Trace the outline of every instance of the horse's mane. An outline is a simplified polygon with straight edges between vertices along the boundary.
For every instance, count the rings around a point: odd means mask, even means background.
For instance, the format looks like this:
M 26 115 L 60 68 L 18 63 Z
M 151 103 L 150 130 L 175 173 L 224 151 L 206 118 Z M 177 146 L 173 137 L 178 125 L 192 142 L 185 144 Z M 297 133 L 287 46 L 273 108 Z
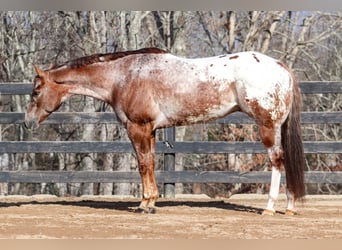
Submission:
M 66 66 L 69 68 L 77 68 L 99 62 L 106 62 L 116 60 L 120 58 L 122 58 L 129 55 L 138 54 L 158 54 L 169 53 L 169 52 L 158 48 L 152 47 L 148 48 L 145 48 L 137 50 L 119 52 L 103 54 L 95 54 L 88 56 L 78 58 L 52 68 L 52 69 L 56 69 L 62 67 L 62 66 Z

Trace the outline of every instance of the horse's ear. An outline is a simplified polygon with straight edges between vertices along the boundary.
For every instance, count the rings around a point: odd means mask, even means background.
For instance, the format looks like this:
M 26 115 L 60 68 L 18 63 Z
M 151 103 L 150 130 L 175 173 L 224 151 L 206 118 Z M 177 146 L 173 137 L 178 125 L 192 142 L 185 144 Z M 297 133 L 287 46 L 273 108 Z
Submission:
M 45 72 L 38 67 L 39 66 L 34 65 L 34 68 L 39 77 L 41 77 L 41 78 L 45 76 Z

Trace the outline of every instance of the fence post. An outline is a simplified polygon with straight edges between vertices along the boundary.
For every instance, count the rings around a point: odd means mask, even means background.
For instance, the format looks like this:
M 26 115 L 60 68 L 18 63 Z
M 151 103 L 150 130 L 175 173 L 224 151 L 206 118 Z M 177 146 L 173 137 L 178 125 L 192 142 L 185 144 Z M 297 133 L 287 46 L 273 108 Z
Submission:
M 164 171 L 175 171 L 175 153 L 165 153 L 164 156 Z M 173 148 L 174 143 L 175 139 L 175 129 L 173 126 L 172 128 L 168 128 L 164 129 L 164 141 L 167 147 Z M 174 198 L 175 196 L 175 183 L 164 183 L 164 197 L 167 198 Z

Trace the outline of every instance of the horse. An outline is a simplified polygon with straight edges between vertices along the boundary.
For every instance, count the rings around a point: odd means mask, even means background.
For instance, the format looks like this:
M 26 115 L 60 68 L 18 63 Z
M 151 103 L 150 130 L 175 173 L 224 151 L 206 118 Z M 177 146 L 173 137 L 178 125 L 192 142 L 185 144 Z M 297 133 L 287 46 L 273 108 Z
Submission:
M 85 56 L 44 70 L 34 65 L 36 75 L 30 101 L 26 111 L 24 125 L 30 129 L 36 128 L 68 98 L 74 95 L 85 95 L 104 101 L 112 107 L 118 119 L 126 129 L 137 156 L 142 185 L 142 199 L 136 212 L 147 213 L 156 213 L 155 203 L 159 196 L 154 171 L 156 130 L 162 128 L 187 125 L 219 119 L 237 111 L 243 112 L 253 118 L 258 126 L 261 140 L 266 149 L 272 166 L 270 190 L 266 207 L 262 214 L 275 215 L 274 205 L 279 193 L 281 173 L 285 169 L 287 203 L 286 214 L 292 215 L 296 214 L 295 201 L 303 199 L 305 195 L 304 174 L 304 157 L 300 123 L 301 95 L 297 80 L 289 68 L 280 61 L 260 53 L 252 51 L 201 58 L 185 58 L 176 56 L 164 50 L 156 48 L 146 48 L 138 50 Z

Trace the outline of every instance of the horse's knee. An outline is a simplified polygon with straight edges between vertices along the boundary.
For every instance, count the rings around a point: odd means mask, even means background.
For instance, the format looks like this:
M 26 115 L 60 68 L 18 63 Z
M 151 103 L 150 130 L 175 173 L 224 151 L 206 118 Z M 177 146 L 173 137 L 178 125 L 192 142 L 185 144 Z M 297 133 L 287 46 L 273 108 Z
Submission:
M 154 190 L 149 192 L 144 192 L 143 195 L 143 199 L 150 201 L 151 200 L 156 200 L 158 197 L 159 196 L 158 191 Z

